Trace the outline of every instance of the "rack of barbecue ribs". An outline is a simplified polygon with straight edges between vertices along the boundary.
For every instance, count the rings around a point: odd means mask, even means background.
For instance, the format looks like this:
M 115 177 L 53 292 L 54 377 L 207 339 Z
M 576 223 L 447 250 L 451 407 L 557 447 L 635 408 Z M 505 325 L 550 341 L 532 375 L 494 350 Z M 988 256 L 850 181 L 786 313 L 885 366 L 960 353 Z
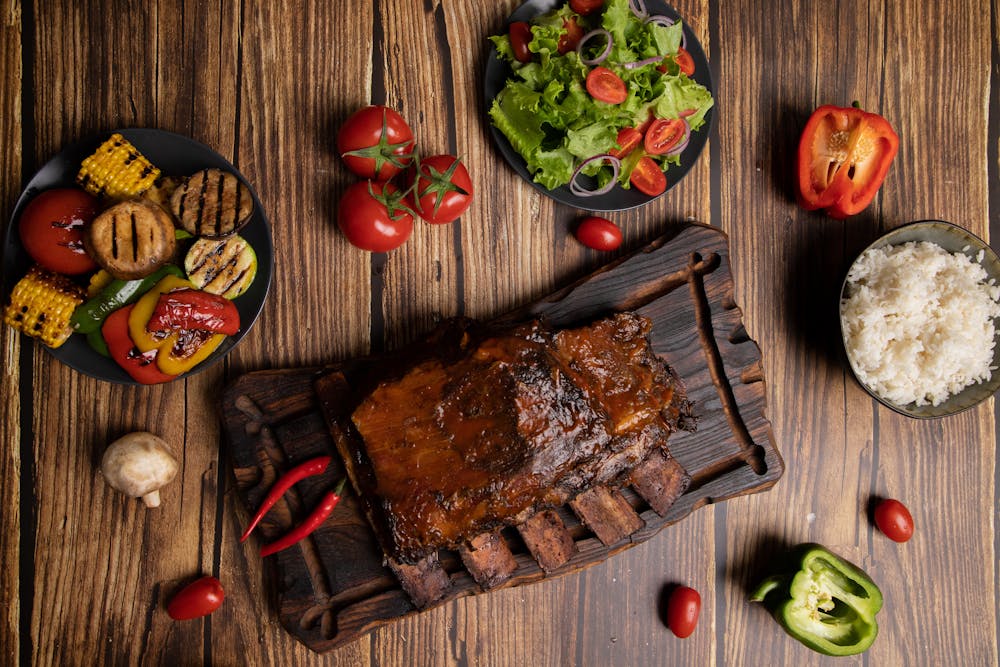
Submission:
M 456 550 L 474 579 L 484 590 L 503 584 L 518 567 L 503 531 L 513 528 L 546 574 L 570 560 L 575 549 L 557 510 L 566 506 L 607 546 L 624 539 L 644 525 L 616 490 L 629 484 L 662 516 L 691 480 L 671 456 L 665 444 L 673 431 L 694 428 L 694 418 L 678 376 L 649 347 L 650 320 L 625 311 L 577 328 L 555 330 L 538 319 L 497 330 L 466 319 L 448 320 L 427 338 L 347 379 L 355 394 L 349 405 L 325 412 L 336 445 L 388 562 L 416 607 L 424 608 L 446 597 L 450 579 L 438 561 L 440 550 Z

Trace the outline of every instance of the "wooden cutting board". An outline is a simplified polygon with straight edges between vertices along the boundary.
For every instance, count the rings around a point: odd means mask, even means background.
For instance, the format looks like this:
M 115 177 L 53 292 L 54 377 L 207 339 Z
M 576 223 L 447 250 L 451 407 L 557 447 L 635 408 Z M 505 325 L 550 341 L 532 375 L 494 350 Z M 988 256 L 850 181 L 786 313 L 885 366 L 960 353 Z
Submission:
M 556 293 L 500 318 L 506 321 L 542 316 L 558 327 L 581 324 L 615 311 L 632 310 L 652 319 L 651 345 L 681 376 L 699 420 L 695 433 L 680 432 L 669 438 L 669 450 L 692 477 L 690 486 L 662 517 L 627 489 L 621 491 L 645 524 L 622 541 L 606 546 L 567 512 L 563 512 L 578 552 L 559 569 L 547 574 L 523 550 L 514 554 L 519 568 L 505 586 L 519 585 L 580 570 L 649 538 L 702 505 L 768 489 L 782 476 L 784 466 L 765 415 L 765 390 L 760 351 L 744 330 L 741 310 L 735 305 L 726 234 L 717 229 L 698 224 L 684 226 Z M 383 555 L 356 499 L 349 492 L 334 513 L 310 538 L 268 559 L 272 565 L 265 570 L 276 595 L 279 619 L 290 633 L 317 652 L 343 645 L 380 626 L 417 611 L 383 560 Z M 241 498 L 251 514 L 282 470 L 314 456 L 336 453 L 313 386 L 318 379 L 343 367 L 336 363 L 328 367 L 250 372 L 227 386 L 222 399 L 223 432 Z M 258 541 L 271 542 L 304 517 L 344 472 L 336 459 L 324 475 L 302 481 L 266 517 L 258 529 Z M 441 562 L 450 579 L 449 594 L 438 603 L 482 591 L 454 553 L 442 552 Z

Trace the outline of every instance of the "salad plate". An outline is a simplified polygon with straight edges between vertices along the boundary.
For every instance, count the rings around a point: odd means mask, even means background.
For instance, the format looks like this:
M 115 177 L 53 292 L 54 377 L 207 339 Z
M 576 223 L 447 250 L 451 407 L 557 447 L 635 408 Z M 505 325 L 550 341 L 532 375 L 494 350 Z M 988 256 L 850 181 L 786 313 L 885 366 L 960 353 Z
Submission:
M 167 176 L 186 176 L 206 168 L 217 168 L 234 174 L 249 187 L 254 206 L 251 218 L 239 233 L 255 251 L 258 264 L 256 277 L 246 292 L 232 301 L 240 315 L 240 330 L 234 336 L 228 336 L 211 356 L 178 378 L 183 379 L 206 369 L 226 356 L 250 330 L 261 312 L 269 291 L 273 270 L 273 247 L 269 222 L 254 189 L 233 165 L 216 151 L 188 137 L 158 129 L 132 128 L 111 131 L 68 146 L 48 161 L 30 180 L 18 200 L 8 225 L 3 250 L 3 306 L 7 304 L 14 285 L 32 267 L 32 260 L 21 243 L 17 229 L 18 222 L 28 203 L 44 190 L 60 187 L 76 187 L 75 178 L 83 159 L 94 152 L 101 143 L 114 132 L 120 133 Z M 84 336 L 75 334 L 59 348 L 44 348 L 61 362 L 82 373 L 100 380 L 127 385 L 139 384 L 111 359 L 96 352 L 88 344 Z
M 568 184 L 549 189 L 535 181 L 524 158 L 487 116 L 486 121 L 499 152 L 519 176 L 545 195 L 560 203 L 589 211 L 600 212 L 622 211 L 645 205 L 670 191 L 693 167 L 707 143 L 715 117 L 714 105 L 705 113 L 704 123 L 699 129 L 690 133 L 690 141 L 679 155 L 680 163 L 671 165 L 665 172 L 667 184 L 665 190 L 658 195 L 650 196 L 633 187 L 626 189 L 617 185 L 604 194 L 582 196 L 573 192 Z M 675 9 L 661 0 L 646 0 L 645 5 L 648 14 L 665 16 L 683 24 L 684 48 L 690 53 L 696 69 L 690 79 L 701 85 L 715 97 L 710 67 L 705 52 L 693 32 Z M 483 95 L 487 111 L 513 75 L 513 69 L 500 57 L 496 46 L 492 46 L 485 69 Z M 527 0 L 511 14 L 505 26 L 505 33 L 511 23 L 525 21 L 557 9 L 565 4 L 565 0 Z M 581 184 L 595 180 L 582 175 Z

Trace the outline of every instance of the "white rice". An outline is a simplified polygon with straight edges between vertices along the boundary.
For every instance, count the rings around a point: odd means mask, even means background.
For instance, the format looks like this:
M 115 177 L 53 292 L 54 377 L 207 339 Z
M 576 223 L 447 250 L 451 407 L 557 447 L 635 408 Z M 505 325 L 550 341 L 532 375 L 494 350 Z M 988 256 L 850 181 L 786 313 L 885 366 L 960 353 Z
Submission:
M 868 250 L 853 265 L 848 275 L 848 298 L 841 303 L 841 315 L 847 352 L 856 375 L 879 396 L 895 404 L 937 405 L 968 386 L 988 379 L 995 368 L 992 364 L 995 333 L 994 318 L 1000 317 L 1000 291 L 980 264 L 962 253 L 949 253 L 937 244 L 926 242 L 908 242 L 900 245 Z

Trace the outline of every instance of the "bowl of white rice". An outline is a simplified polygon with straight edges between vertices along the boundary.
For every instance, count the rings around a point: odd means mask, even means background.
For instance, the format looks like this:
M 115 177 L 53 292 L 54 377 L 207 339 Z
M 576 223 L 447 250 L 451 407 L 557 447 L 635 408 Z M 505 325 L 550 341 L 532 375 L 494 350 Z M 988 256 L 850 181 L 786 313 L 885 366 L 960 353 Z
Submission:
M 942 221 L 919 221 L 894 229 L 866 248 L 850 266 L 841 291 L 840 322 L 847 357 L 856 380 L 877 400 L 899 413 L 918 418 L 937 418 L 961 412 L 992 396 L 1000 387 L 1000 347 L 997 343 L 1000 312 L 1000 259 L 984 241 L 957 225 Z

